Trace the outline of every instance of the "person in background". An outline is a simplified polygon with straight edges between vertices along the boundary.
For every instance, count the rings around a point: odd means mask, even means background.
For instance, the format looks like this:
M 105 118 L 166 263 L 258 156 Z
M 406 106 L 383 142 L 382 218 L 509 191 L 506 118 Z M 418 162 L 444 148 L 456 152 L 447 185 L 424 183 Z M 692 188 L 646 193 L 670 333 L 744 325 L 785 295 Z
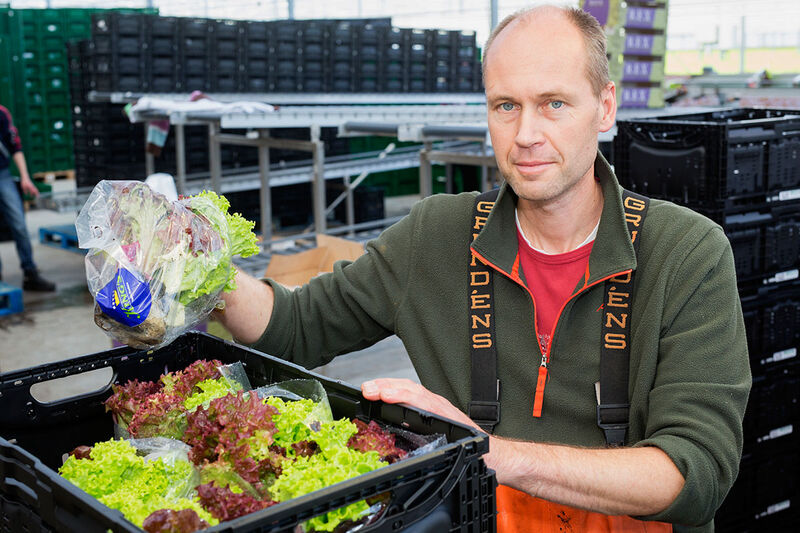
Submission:
M 12 176 L 9 168 L 12 161 L 16 164 L 21 179 L 20 184 L 23 192 L 38 198 L 39 193 L 29 176 L 26 163 L 18 133 L 13 124 L 12 116 L 8 109 L 0 105 L 0 214 L 10 228 L 24 274 L 23 283 L 23 290 L 51 292 L 56 290 L 55 284 L 42 277 L 34 263 L 30 238 L 25 224 L 23 204 L 17 185 Z M 2 281 L 2 267 L 0 263 L 0 281 Z

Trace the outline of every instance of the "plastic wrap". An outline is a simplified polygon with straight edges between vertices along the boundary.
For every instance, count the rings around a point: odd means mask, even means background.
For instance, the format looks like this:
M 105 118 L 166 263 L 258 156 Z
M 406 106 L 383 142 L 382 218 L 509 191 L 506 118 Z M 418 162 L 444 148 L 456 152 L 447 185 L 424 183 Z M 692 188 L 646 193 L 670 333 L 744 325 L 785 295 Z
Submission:
M 164 464 L 172 466 L 178 461 L 182 461 L 191 464 L 188 457 L 189 446 L 178 440 L 162 437 L 154 437 L 142 439 L 131 439 L 127 441 L 137 450 L 138 455 L 143 456 L 145 461 L 161 460 Z M 166 489 L 164 496 L 169 499 L 184 498 L 189 498 L 193 496 L 196 487 L 200 481 L 200 473 L 193 467 L 186 478 L 177 479 Z
M 310 379 L 294 379 L 280 382 L 255 389 L 255 393 L 263 400 L 271 396 L 278 397 L 284 400 L 291 401 L 306 399 L 312 400 L 315 404 L 308 417 L 304 422 L 309 427 L 314 423 L 328 422 L 333 421 L 332 413 L 325 389 L 319 381 Z
M 142 349 L 165 345 L 202 320 L 221 303 L 220 293 L 233 289 L 234 266 L 231 261 L 233 255 L 247 256 L 258 252 L 252 223 L 236 215 L 228 215 L 228 201 L 210 192 L 172 202 L 143 183 L 133 181 L 101 181 L 94 189 L 77 217 L 76 226 L 80 248 L 88 249 L 85 262 L 88 287 L 95 300 L 95 322 L 110 336 L 123 343 Z

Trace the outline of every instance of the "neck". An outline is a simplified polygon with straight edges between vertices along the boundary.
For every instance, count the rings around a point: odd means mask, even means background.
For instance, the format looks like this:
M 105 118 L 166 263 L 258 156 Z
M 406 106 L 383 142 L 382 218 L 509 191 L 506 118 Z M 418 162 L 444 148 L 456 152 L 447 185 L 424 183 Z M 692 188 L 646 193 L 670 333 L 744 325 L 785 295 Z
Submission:
M 565 253 L 575 249 L 588 237 L 599 221 L 603 207 L 603 195 L 601 185 L 595 180 L 592 172 L 559 198 L 545 202 L 537 202 L 519 198 L 517 209 L 522 231 L 533 247 L 551 254 Z

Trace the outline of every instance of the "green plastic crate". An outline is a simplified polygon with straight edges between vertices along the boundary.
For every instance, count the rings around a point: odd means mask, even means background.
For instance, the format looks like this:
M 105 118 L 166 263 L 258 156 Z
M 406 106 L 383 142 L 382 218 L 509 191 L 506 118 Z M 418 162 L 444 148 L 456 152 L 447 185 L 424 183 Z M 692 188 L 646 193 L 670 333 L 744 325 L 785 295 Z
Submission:
M 93 14 L 114 11 L 158 14 L 158 9 L 99 9 L 95 8 L 13 9 L 7 4 L 0 4 L 0 102 L 12 112 L 22 140 L 30 173 L 54 170 L 65 170 L 74 168 L 72 145 L 71 105 L 69 91 L 69 72 L 66 42 L 91 38 L 91 18 Z

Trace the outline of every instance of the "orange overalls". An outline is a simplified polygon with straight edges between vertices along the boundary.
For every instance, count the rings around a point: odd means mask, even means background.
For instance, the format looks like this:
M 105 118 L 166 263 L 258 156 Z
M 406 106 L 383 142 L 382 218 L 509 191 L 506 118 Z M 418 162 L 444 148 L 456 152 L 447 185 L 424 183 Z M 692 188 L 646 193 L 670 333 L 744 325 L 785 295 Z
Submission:
M 672 533 L 672 525 L 661 522 L 648 522 L 637 520 L 629 516 L 611 516 L 557 504 L 531 496 L 525 493 L 503 485 L 498 485 L 496 494 L 497 512 L 497 533 L 577 533 L 581 532 L 594 533 L 610 532 L 617 533 Z

